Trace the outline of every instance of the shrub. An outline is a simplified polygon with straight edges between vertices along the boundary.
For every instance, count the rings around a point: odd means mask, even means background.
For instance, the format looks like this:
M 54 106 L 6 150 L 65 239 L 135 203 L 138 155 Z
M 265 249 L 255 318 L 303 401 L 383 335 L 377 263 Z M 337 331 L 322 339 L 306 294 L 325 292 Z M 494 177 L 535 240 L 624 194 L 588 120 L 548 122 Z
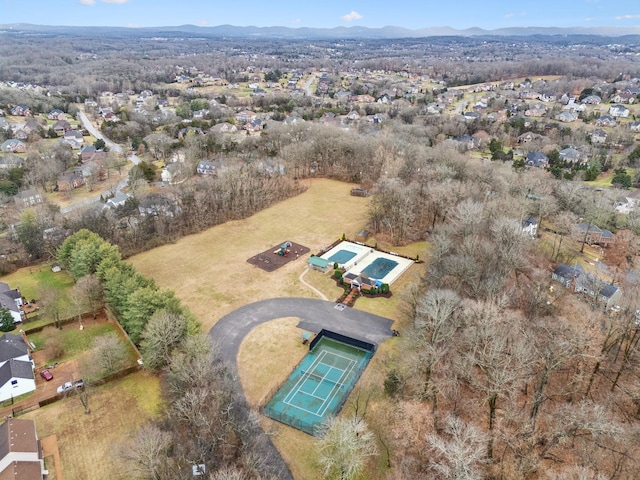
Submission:
M 386 394 L 392 397 L 396 396 L 400 391 L 402 384 L 402 380 L 401 378 L 395 369 L 391 369 L 387 375 L 384 381 L 384 390 Z
M 333 267 L 336 271 L 339 267 L 339 266 L 338 262 L 334 262 Z
M 42 334 L 43 338 L 46 338 L 45 343 L 45 349 L 47 358 L 52 359 L 59 359 L 63 356 L 65 352 L 62 337 L 62 331 L 57 329 L 54 327 L 47 327 L 43 329 Z
M 335 279 L 342 279 L 343 273 L 340 269 L 336 269 L 333 275 Z
M 384 283 L 384 284 L 381 285 L 380 290 L 383 294 L 389 293 L 390 287 L 389 289 L 389 284 Z

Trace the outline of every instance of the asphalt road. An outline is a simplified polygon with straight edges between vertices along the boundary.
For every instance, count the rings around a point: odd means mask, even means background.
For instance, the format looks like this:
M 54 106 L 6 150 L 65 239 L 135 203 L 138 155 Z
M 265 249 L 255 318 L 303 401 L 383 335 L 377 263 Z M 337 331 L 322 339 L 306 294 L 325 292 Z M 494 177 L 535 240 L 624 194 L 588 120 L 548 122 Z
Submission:
M 228 364 L 233 374 L 237 376 L 237 354 L 244 337 L 256 326 L 274 319 L 286 317 L 297 317 L 302 319 L 297 326 L 307 331 L 318 333 L 322 328 L 372 343 L 378 344 L 391 336 L 392 320 L 347 307 L 341 311 L 335 308 L 335 303 L 321 300 L 302 298 L 276 298 L 257 302 L 240 308 L 221 318 L 212 328 L 209 333 L 211 340 L 218 345 L 222 359 Z M 263 458 L 269 458 L 267 466 L 276 479 L 294 480 L 288 467 L 266 433 L 263 433 L 257 440 L 257 450 Z M 236 382 L 237 392 L 246 403 L 240 382 Z
M 392 335 L 392 320 L 348 307 L 341 311 L 335 308 L 335 304 L 328 301 L 304 298 L 277 298 L 257 302 L 242 307 L 221 318 L 212 328 L 209 333 L 210 338 L 219 346 L 221 357 L 237 373 L 237 356 L 241 342 L 248 333 L 256 326 L 274 319 L 286 317 L 297 317 L 301 319 L 298 327 L 304 330 L 317 333 L 324 328 L 341 334 L 372 343 L 377 345 Z

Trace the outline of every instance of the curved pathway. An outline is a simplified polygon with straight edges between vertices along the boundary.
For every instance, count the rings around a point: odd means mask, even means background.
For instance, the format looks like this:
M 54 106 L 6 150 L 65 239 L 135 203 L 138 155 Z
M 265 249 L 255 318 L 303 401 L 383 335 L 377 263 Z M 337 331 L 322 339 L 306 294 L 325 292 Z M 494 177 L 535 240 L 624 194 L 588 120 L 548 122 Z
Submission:
M 310 270 L 306 267 L 299 277 L 300 282 L 306 286 L 314 292 L 321 298 L 326 301 L 328 301 L 328 299 L 322 292 L 312 285 L 308 283 L 304 280 L 306 273 Z
M 342 310 L 336 310 L 334 302 L 303 298 L 277 298 L 257 302 L 242 307 L 221 318 L 210 330 L 209 337 L 218 346 L 221 358 L 229 367 L 234 376 L 238 376 L 237 357 L 240 346 L 246 335 L 255 327 L 261 324 L 278 318 L 289 317 L 300 317 L 299 328 L 317 333 L 324 328 L 345 335 L 372 343 L 377 344 L 392 336 L 392 320 L 347 307 Z M 276 478 L 286 480 L 294 480 L 285 462 L 267 435 L 263 432 L 257 443 L 261 457 L 269 459 L 267 467 Z M 236 382 L 237 392 L 246 404 L 240 381 Z

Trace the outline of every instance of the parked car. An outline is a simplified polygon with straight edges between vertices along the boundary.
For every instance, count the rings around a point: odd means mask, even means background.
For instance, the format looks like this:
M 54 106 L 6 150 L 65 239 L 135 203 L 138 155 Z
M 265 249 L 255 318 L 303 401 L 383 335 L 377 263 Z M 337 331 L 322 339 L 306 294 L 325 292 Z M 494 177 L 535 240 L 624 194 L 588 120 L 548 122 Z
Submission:
M 84 386 L 85 384 L 83 379 L 79 379 L 75 381 L 74 380 L 73 384 L 76 389 L 80 389 L 85 387 Z
M 49 371 L 45 369 L 40 372 L 41 377 L 44 378 L 45 381 L 49 381 L 53 379 L 53 375 Z
M 65 382 L 64 384 L 59 386 L 57 389 L 57 393 L 60 394 L 65 393 L 73 389 L 73 383 L 71 382 Z

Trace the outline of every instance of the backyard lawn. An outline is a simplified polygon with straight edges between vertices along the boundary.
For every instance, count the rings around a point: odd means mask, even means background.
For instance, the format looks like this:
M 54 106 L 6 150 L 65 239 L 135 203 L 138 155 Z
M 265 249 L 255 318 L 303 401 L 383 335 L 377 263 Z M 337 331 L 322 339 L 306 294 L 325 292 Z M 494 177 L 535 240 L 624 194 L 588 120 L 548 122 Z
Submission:
M 57 435 L 58 443 L 65 480 L 116 480 L 132 478 L 132 473 L 128 472 L 116 453 L 130 437 L 134 437 L 139 427 L 159 414 L 161 406 L 160 386 L 158 377 L 146 372 L 140 371 L 121 379 L 91 390 L 89 401 L 91 413 L 86 415 L 79 399 L 70 397 L 28 413 L 21 417 L 35 420 L 38 436 L 42 438 L 53 434 Z
M 52 273 L 50 264 L 43 264 L 43 265 L 31 267 L 26 267 L 4 276 L 0 277 L 0 281 L 9 284 L 10 288 L 15 288 L 19 287 L 22 294 L 28 301 L 35 299 L 39 299 L 41 288 L 53 288 L 63 291 L 73 286 L 73 278 L 66 272 Z

